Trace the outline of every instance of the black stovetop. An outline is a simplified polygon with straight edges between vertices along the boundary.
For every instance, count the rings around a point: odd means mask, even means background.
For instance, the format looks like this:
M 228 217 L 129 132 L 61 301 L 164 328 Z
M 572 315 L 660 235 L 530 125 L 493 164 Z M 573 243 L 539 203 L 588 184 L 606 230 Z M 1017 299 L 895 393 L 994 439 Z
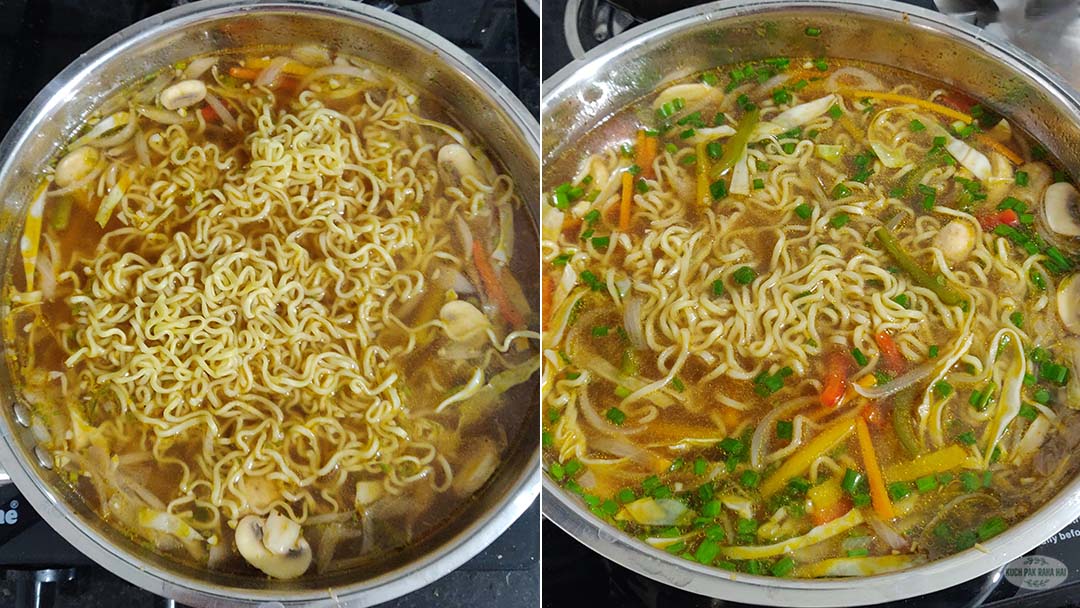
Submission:
M 0 0 L 0 139 L 36 93 L 72 60 L 106 37 L 143 18 L 188 1 L 184 0 Z M 57 607 L 154 606 L 154 596 L 127 583 L 89 561 L 38 519 L 12 485 L 0 487 L 0 584 L 0 606 L 18 606 L 19 594 L 33 587 L 34 577 L 67 579 L 74 567 L 74 579 L 53 587 Z M 473 55 L 519 96 L 534 115 L 539 113 L 540 40 L 538 18 L 519 0 L 399 0 L 396 13 L 430 28 Z M 509 607 L 538 605 L 539 601 L 539 500 L 487 549 L 443 579 L 383 606 L 397 608 L 429 606 Z
M 563 608 L 568 605 L 617 606 L 624 608 L 661 608 L 672 606 L 683 608 L 751 608 L 746 604 L 704 597 L 654 581 L 604 558 L 565 533 L 549 520 L 543 521 L 542 596 L 545 608 Z M 889 604 L 881 604 L 878 608 L 1054 608 L 1080 605 L 1080 520 L 1077 520 L 1033 551 L 1006 567 L 943 591 Z M 648 18 L 621 10 L 604 0 L 544 0 L 543 11 L 544 78 L 549 77 L 570 62 L 614 35 L 632 28 Z M 614 0 L 627 6 L 646 5 L 654 12 L 665 4 L 638 0 Z M 933 0 L 908 0 L 906 3 L 934 9 Z M 671 0 L 671 4 L 687 5 L 693 1 Z

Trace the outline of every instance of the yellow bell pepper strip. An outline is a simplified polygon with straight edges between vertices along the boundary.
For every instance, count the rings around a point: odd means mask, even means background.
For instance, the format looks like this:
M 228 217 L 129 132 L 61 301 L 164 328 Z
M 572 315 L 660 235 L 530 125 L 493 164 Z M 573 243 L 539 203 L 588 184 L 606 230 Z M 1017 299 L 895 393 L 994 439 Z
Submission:
M 34 291 L 34 274 L 39 247 L 47 188 L 50 182 L 46 181 L 36 190 L 28 211 L 25 223 L 23 235 L 20 241 L 20 249 L 24 266 L 24 271 L 26 282 L 26 292 Z
M 622 191 L 619 212 L 619 230 L 625 232 L 629 230 L 631 219 L 631 209 L 633 194 L 633 185 L 634 177 L 629 171 L 622 173 L 621 180 Z
M 855 427 L 855 419 L 858 415 L 849 415 L 834 422 L 824 429 L 786 460 L 782 464 L 774 473 L 764 480 L 761 486 L 761 494 L 763 498 L 768 498 L 785 487 L 789 480 L 805 473 L 816 459 L 830 450 L 842 441 L 850 436 Z
M 918 457 L 911 461 L 897 464 L 886 468 L 883 472 L 885 480 L 890 483 L 913 480 L 928 475 L 949 471 L 969 464 L 969 453 L 963 448 L 956 444 Z
M 841 517 L 813 528 L 804 535 L 792 538 L 769 545 L 745 546 L 720 546 L 720 553 L 728 558 L 737 560 L 760 559 L 792 552 L 801 548 L 818 543 L 843 533 L 863 523 L 864 517 L 859 509 L 851 509 L 848 513 Z

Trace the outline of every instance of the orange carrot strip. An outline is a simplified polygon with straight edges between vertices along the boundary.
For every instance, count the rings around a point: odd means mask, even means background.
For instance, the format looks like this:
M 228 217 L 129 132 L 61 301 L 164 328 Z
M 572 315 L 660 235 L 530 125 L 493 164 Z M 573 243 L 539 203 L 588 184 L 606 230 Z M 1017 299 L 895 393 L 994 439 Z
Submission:
M 622 174 L 622 194 L 619 217 L 619 230 L 624 232 L 629 230 L 631 217 L 631 207 L 633 192 L 633 185 L 634 177 L 628 170 Z
M 882 520 L 891 520 L 895 515 L 887 491 L 884 480 L 873 445 L 868 426 L 864 418 L 860 415 L 855 422 L 855 430 L 863 460 L 871 495 L 872 504 L 875 512 Z
M 525 322 L 520 313 L 510 302 L 489 260 L 485 250 L 478 240 L 473 239 L 473 255 L 474 263 L 486 291 L 496 302 L 500 312 L 506 321 L 516 329 L 525 327 Z
M 656 154 L 656 138 L 648 136 L 643 129 L 637 132 L 635 147 L 635 164 L 641 168 L 641 175 L 646 178 L 650 178 L 654 177 L 653 164 Z
M 884 360 L 885 365 L 891 373 L 896 373 L 902 371 L 905 365 L 905 360 L 891 335 L 886 331 L 883 330 L 876 333 L 874 337 Z
M 235 78 L 246 80 L 256 80 L 260 72 L 261 71 L 252 69 L 236 66 L 229 68 L 229 75 Z
M 1022 165 L 1024 162 L 1023 158 L 1021 157 L 1006 145 L 980 132 L 976 137 L 979 142 L 990 147 L 1004 156 L 1016 165 Z
M 820 397 L 821 404 L 826 408 L 834 408 L 839 404 L 845 393 L 847 382 L 847 368 L 846 357 L 838 351 L 832 351 L 826 359 L 826 375 Z
M 553 311 L 553 301 L 555 282 L 553 278 L 548 274 L 544 272 L 542 280 L 542 285 L 543 289 L 542 296 L 542 318 L 545 328 L 550 321 Z
M 967 124 L 974 120 L 971 116 L 938 103 L 906 95 L 893 93 L 861 90 L 849 90 L 841 89 L 840 93 L 857 98 L 862 98 L 866 97 L 906 104 L 916 105 L 925 109 L 963 122 Z

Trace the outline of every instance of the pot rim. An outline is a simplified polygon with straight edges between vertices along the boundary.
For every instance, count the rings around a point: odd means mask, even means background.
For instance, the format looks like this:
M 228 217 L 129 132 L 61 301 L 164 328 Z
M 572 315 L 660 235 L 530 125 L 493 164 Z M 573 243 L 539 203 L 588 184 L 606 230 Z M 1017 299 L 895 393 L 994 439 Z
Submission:
M 981 544 L 985 551 L 969 550 L 902 571 L 871 576 L 824 580 L 780 578 L 733 573 L 692 562 L 645 544 L 603 522 L 545 474 L 543 481 L 542 514 L 571 536 L 608 559 L 658 582 L 715 598 L 755 604 L 814 607 L 867 605 L 910 598 L 941 590 L 1000 568 L 1044 542 L 1080 516 L 1080 473 L 1046 503 L 1005 532 Z M 880 19 L 902 21 L 911 26 L 929 29 L 977 47 L 985 54 L 1029 76 L 1072 117 L 1073 124 L 1080 125 L 1080 98 L 1064 80 L 1038 59 L 1009 43 L 989 36 L 979 28 L 929 10 L 889 0 L 737 0 L 733 2 L 717 2 L 690 8 L 647 22 L 610 39 L 558 71 L 544 82 L 540 113 L 546 117 L 579 83 L 594 80 L 599 67 L 615 61 L 628 49 L 673 35 L 700 22 L 785 11 L 849 12 Z M 1001 579 L 1001 570 L 992 579 Z
M 32 463 L 25 461 L 6 417 L 0 416 L 0 461 L 22 494 L 49 525 L 82 553 L 120 577 L 155 594 L 189 603 L 219 606 L 244 604 L 325 606 L 358 603 L 368 605 L 390 600 L 425 586 L 463 565 L 495 540 L 528 509 L 540 494 L 540 450 L 532 454 L 504 493 L 483 514 L 431 552 L 378 576 L 333 589 L 318 589 L 242 588 L 217 585 L 148 563 L 85 526 L 67 503 L 45 484 Z M 114 61 L 130 49 L 196 20 L 248 15 L 254 12 L 293 12 L 358 21 L 374 26 L 429 52 L 475 84 L 477 89 L 508 117 L 526 145 L 540 158 L 540 130 L 538 121 L 497 77 L 470 55 L 435 32 L 405 18 L 383 10 L 345 0 L 206 0 L 170 9 L 137 22 L 113 34 L 77 58 L 50 81 L 26 107 L 0 143 L 0 181 L 12 178 L 15 164 L 13 151 L 21 148 L 54 109 L 75 94 L 97 66 Z M 536 214 L 535 205 L 526 203 L 526 212 Z

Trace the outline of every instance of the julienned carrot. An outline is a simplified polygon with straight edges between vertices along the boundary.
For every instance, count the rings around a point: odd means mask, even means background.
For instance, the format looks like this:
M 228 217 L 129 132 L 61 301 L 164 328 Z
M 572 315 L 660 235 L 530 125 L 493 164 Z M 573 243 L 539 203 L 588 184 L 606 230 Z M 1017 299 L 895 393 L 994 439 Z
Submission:
M 872 505 L 877 516 L 884 520 L 891 520 L 895 515 L 887 491 L 867 424 L 863 417 L 859 415 L 855 422 L 855 430 L 863 460 L 871 497 Z
M 891 335 L 886 330 L 882 330 L 873 335 L 882 355 L 886 368 L 894 374 L 902 371 L 905 365 L 905 360 Z
M 847 384 L 847 368 L 846 357 L 838 351 L 831 351 L 826 360 L 826 375 L 820 397 L 821 405 L 826 408 L 834 408 L 839 404 L 845 393 Z
M 542 317 L 543 325 L 546 327 L 550 321 L 553 310 L 553 301 L 555 282 L 553 278 L 548 273 L 543 273 L 542 282 Z
M 260 70 L 251 69 L 237 66 L 234 66 L 229 69 L 229 76 L 243 80 L 253 80 L 257 79 L 260 72 Z
M 916 105 L 930 111 L 970 124 L 974 120 L 970 115 L 963 113 L 938 103 L 906 95 L 884 92 L 860 90 L 842 90 L 841 93 L 860 99 L 866 97 L 895 102 Z
M 656 154 L 656 138 L 650 136 L 643 130 L 639 130 L 636 135 L 635 148 L 635 163 L 641 170 L 641 175 L 646 178 L 651 178 L 654 176 L 653 169 L 653 164 Z
M 633 185 L 634 177 L 628 170 L 621 175 L 622 185 L 621 201 L 619 217 L 619 227 L 620 231 L 628 231 L 630 227 L 631 213 L 631 206 L 633 194 Z
M 486 291 L 495 301 L 504 319 L 515 329 L 520 329 L 525 326 L 525 322 L 520 313 L 510 302 L 488 258 L 487 252 L 477 239 L 473 239 L 473 257 L 474 263 Z
M 975 136 L 979 142 L 990 147 L 1004 156 L 1015 165 L 1022 165 L 1024 162 L 1023 158 L 1021 157 L 1006 145 L 983 133 L 979 133 Z

